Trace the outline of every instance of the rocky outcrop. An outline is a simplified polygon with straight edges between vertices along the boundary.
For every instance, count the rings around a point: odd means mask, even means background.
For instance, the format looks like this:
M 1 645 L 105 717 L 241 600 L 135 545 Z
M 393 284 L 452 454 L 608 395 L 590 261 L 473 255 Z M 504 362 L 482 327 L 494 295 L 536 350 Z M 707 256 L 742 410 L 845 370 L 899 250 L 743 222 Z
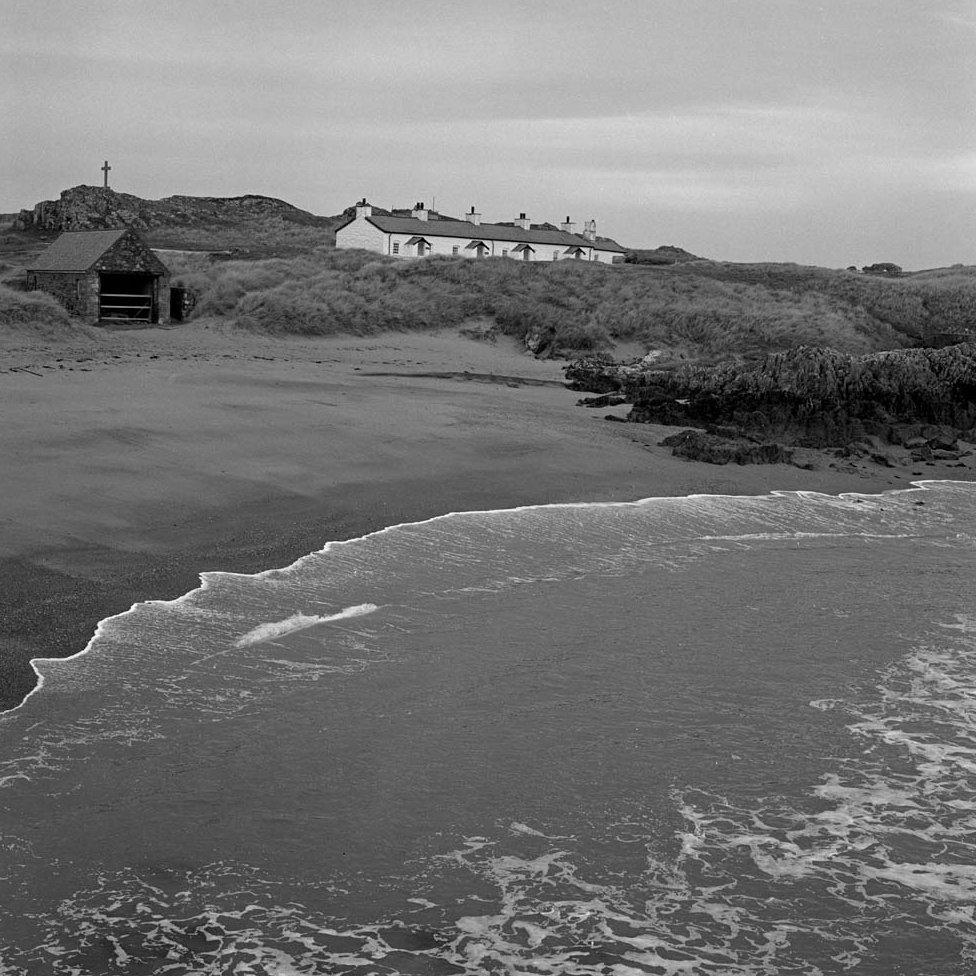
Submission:
M 761 464 L 792 463 L 795 450 L 778 443 L 758 443 L 743 437 L 729 437 L 698 430 L 688 429 L 664 438 L 659 445 L 671 447 L 673 455 L 693 460 L 722 465 L 732 463 L 741 464 Z
M 941 349 L 916 349 L 854 357 L 826 349 L 800 348 L 769 356 L 754 365 L 728 364 L 716 367 L 687 367 L 671 371 L 645 370 L 623 386 L 634 404 L 630 421 L 685 425 L 709 429 L 724 425 L 747 435 L 810 447 L 840 447 L 873 436 L 888 444 L 907 444 L 913 438 L 939 442 L 947 450 L 960 435 L 968 437 L 976 422 L 976 343 Z
M 694 428 L 664 442 L 682 456 L 719 463 L 773 463 L 790 460 L 794 448 L 838 449 L 842 458 L 865 458 L 887 466 L 916 463 L 959 462 L 972 454 L 969 444 L 976 440 L 976 342 L 946 348 L 901 350 L 856 357 L 829 349 L 800 347 L 768 356 L 756 363 L 729 362 L 718 366 L 688 365 L 662 370 L 653 355 L 623 364 L 601 359 L 579 360 L 565 369 L 569 388 L 602 395 L 578 401 L 584 405 L 604 406 L 614 402 L 632 402 L 627 421 Z
M 183 228 L 198 226 L 209 228 L 216 224 L 246 222 L 263 217 L 294 224 L 328 228 L 334 223 L 330 218 L 318 217 L 278 199 L 255 195 L 225 198 L 209 197 L 174 196 L 158 200 L 146 200 L 130 194 L 119 193 L 109 188 L 81 185 L 64 190 L 57 201 L 41 201 L 31 209 L 21 210 L 13 223 L 14 230 L 57 231 L 111 229 L 127 226 L 141 231 L 177 226 Z
M 622 391 L 637 380 L 658 363 L 662 356 L 662 351 L 654 350 L 640 358 L 620 363 L 604 358 L 584 358 L 570 363 L 564 370 L 568 388 L 575 391 L 601 394 Z

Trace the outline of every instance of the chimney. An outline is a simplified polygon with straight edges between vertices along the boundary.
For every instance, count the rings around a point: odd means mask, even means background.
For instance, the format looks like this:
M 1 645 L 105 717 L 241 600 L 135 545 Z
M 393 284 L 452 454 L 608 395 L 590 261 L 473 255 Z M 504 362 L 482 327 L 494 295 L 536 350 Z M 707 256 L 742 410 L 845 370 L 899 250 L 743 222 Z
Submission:
M 526 216 L 524 212 L 520 213 L 518 218 L 514 221 L 515 225 L 525 230 L 530 230 L 530 222 Z
M 362 200 L 356 203 L 356 217 L 368 217 L 372 215 L 372 207 L 367 202 L 365 196 Z
M 596 241 L 596 226 L 595 219 L 591 219 L 585 222 L 583 236 L 592 243 Z
M 411 212 L 411 217 L 425 221 L 428 219 L 428 211 L 423 202 L 417 202 Z
M 475 207 L 472 205 L 469 213 L 464 215 L 464 219 L 470 222 L 476 226 L 480 225 L 481 215 L 480 213 L 476 212 Z
M 569 216 L 567 216 L 565 221 L 560 225 L 560 229 L 564 232 L 570 234 L 575 234 L 575 223 L 571 221 Z

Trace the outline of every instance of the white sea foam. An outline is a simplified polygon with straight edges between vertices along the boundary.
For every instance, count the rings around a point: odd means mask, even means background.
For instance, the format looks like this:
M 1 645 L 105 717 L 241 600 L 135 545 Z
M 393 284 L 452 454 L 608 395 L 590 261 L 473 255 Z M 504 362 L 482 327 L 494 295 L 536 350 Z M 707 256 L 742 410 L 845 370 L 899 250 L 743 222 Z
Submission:
M 122 613 L 101 620 L 88 644 L 75 654 L 61 658 L 34 658 L 29 662 L 37 677 L 36 684 L 19 705 L 0 713 L 0 718 L 19 710 L 46 685 L 45 666 L 79 659 L 87 655 L 113 630 L 141 609 L 172 607 L 192 603 L 221 583 L 239 580 L 280 580 L 292 577 L 309 564 L 323 557 L 336 556 L 372 540 L 406 534 L 416 539 L 416 533 L 431 527 L 438 529 L 464 519 L 505 518 L 526 514 L 658 508 L 664 517 L 689 516 L 692 529 L 696 519 L 706 516 L 714 524 L 692 538 L 719 540 L 714 529 L 729 517 L 742 515 L 743 507 L 753 512 L 758 520 L 777 515 L 777 506 L 786 503 L 785 517 L 792 521 L 804 512 L 813 516 L 819 527 L 806 530 L 789 527 L 790 539 L 803 530 L 810 539 L 821 533 L 842 534 L 835 525 L 837 513 L 879 509 L 883 512 L 894 503 L 910 504 L 917 495 L 930 492 L 972 492 L 976 482 L 920 480 L 905 488 L 874 495 L 846 493 L 835 496 L 807 490 L 791 491 L 775 490 L 765 495 L 747 496 L 712 494 L 696 494 L 685 496 L 653 496 L 626 502 L 585 502 L 527 506 L 470 512 L 452 512 L 416 522 L 398 523 L 354 539 L 328 542 L 321 549 L 300 558 L 284 568 L 273 568 L 253 574 L 242 574 L 213 571 L 200 573 L 200 586 L 172 600 L 154 600 L 137 603 Z M 498 588 L 500 582 L 491 580 L 458 588 L 473 592 Z M 765 534 L 776 536 L 775 528 L 737 534 L 742 541 L 751 534 L 756 542 Z M 851 526 L 848 535 L 864 535 L 864 528 Z M 801 503 L 799 509 L 791 507 L 791 503 Z M 476 563 L 479 557 L 473 553 L 471 557 Z M 542 578 L 557 579 L 550 574 Z
M 281 879 L 265 879 L 245 866 L 213 865 L 192 873 L 169 895 L 128 869 L 62 901 L 51 921 L 51 938 L 34 953 L 11 955 L 11 973 L 29 973 L 37 960 L 94 953 L 105 940 L 135 957 L 170 955 L 173 976 L 212 971 L 232 957 L 240 972 L 311 972 L 345 968 L 397 972 L 394 954 L 404 936 L 417 936 L 419 948 L 409 949 L 410 971 L 450 969 L 472 976 L 489 971 L 585 976 L 655 972 L 676 976 L 769 976 L 774 973 L 911 972 L 911 961 L 896 971 L 891 953 L 880 959 L 878 941 L 893 932 L 922 931 L 947 946 L 939 973 L 969 973 L 976 945 L 973 805 L 959 796 L 970 755 L 975 754 L 976 650 L 970 619 L 961 617 L 944 644 L 919 647 L 885 671 L 874 693 L 861 700 L 818 700 L 817 707 L 837 709 L 850 718 L 848 729 L 865 746 L 800 796 L 766 796 L 743 800 L 691 790 L 675 792 L 674 802 L 686 825 L 672 856 L 649 853 L 640 883 L 602 871 L 584 852 L 585 844 L 519 820 L 500 823 L 493 836 L 469 836 L 424 871 L 425 885 L 436 882 L 436 865 L 468 873 L 496 891 L 488 905 L 481 895 L 450 899 L 456 914 L 426 898 L 407 897 L 398 921 L 335 920 L 282 893 Z M 894 852 L 906 839 L 919 847 L 916 861 Z M 206 940 L 189 960 L 183 948 L 190 938 Z M 413 923 L 419 907 L 429 927 Z
M 236 649 L 272 640 L 294 632 L 305 630 L 319 625 L 374 613 L 378 608 L 376 604 L 365 603 L 346 608 L 332 615 L 309 615 L 297 613 L 283 620 L 261 624 L 241 636 L 233 645 Z

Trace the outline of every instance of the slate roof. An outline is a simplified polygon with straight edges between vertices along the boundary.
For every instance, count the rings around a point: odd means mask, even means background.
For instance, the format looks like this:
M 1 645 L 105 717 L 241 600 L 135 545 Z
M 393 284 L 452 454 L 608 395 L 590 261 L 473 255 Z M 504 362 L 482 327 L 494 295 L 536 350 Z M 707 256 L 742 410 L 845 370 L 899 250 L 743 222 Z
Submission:
M 534 225 L 528 230 L 513 225 L 482 223 L 475 225 L 468 221 L 450 218 L 423 220 L 416 218 L 374 213 L 365 219 L 385 233 L 391 233 L 488 240 L 499 240 L 542 245 L 594 247 L 603 250 L 624 253 L 625 249 L 611 239 L 598 237 L 596 242 L 591 242 L 581 235 L 570 234 L 550 225 Z M 353 221 L 354 217 L 334 229 L 340 230 Z
M 27 270 L 34 271 L 86 271 L 127 232 L 124 228 L 115 230 L 64 232 L 47 248 Z

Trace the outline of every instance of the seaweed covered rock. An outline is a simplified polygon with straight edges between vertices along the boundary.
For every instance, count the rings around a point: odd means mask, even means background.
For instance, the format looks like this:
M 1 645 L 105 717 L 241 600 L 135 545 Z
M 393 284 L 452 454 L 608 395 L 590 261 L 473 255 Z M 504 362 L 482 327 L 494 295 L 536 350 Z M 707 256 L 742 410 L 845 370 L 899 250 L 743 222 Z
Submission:
M 576 391 L 602 394 L 624 391 L 625 397 L 629 399 L 627 392 L 643 376 L 654 369 L 662 356 L 662 350 L 652 350 L 642 357 L 624 362 L 617 362 L 607 357 L 598 356 L 576 360 L 567 365 L 564 370 L 568 388 Z
M 582 398 L 577 401 L 577 405 L 584 406 L 590 408 L 601 408 L 620 405 L 627 402 L 625 397 L 610 393 L 595 396 Z
M 688 366 L 669 371 L 646 370 L 624 382 L 624 393 L 634 402 L 630 421 L 707 427 L 725 426 L 748 435 L 813 447 L 842 446 L 874 435 L 889 443 L 903 444 L 918 436 L 935 449 L 951 450 L 959 436 L 972 429 L 976 421 L 976 343 L 938 349 L 901 350 L 855 357 L 829 349 L 804 347 L 768 356 L 754 365 Z
M 703 431 L 689 429 L 664 438 L 659 445 L 671 447 L 673 455 L 713 464 L 761 464 L 792 463 L 794 450 L 778 443 L 758 443 L 745 438 L 733 438 Z
M 624 377 L 622 364 L 599 358 L 584 358 L 571 363 L 564 369 L 568 388 L 575 391 L 601 394 L 618 392 L 623 388 Z

